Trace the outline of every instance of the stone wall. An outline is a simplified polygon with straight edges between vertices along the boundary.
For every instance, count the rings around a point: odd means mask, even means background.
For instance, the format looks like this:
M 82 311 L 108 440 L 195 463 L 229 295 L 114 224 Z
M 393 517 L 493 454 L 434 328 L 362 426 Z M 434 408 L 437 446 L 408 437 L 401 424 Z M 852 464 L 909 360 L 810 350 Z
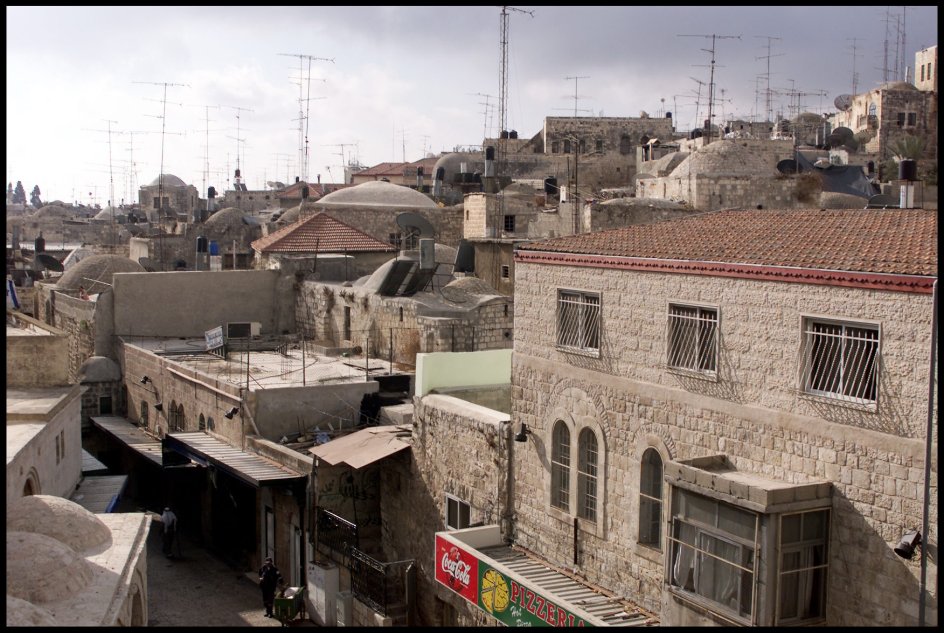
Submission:
M 518 264 L 517 331 L 513 368 L 513 418 L 533 428 L 532 443 L 516 457 L 517 541 L 558 563 L 570 565 L 574 551 L 571 522 L 550 511 L 548 466 L 551 424 L 561 416 L 582 415 L 599 423 L 603 437 L 602 519 L 582 531 L 578 570 L 590 579 L 658 611 L 664 576 L 663 553 L 637 544 L 639 476 L 642 451 L 654 446 L 667 462 L 724 452 L 738 469 L 797 484 L 821 478 L 834 485 L 827 618 L 830 625 L 914 625 L 917 618 L 919 557 L 907 562 L 890 552 L 905 531 L 921 524 L 931 299 L 926 295 L 709 277 Z M 796 384 L 801 315 L 814 314 L 881 324 L 882 361 L 878 410 L 864 410 L 798 395 Z M 718 306 L 721 332 L 718 381 L 709 381 L 668 372 L 664 365 L 667 302 L 680 301 Z M 559 287 L 601 292 L 603 309 L 602 358 L 565 355 L 554 347 L 555 289 Z M 932 468 L 931 543 L 937 543 L 936 465 Z M 936 586 L 931 587 L 930 622 L 936 622 Z M 930 577 L 937 573 L 932 559 Z
M 471 506 L 470 522 L 474 525 L 498 523 L 507 509 L 508 450 L 510 445 L 509 416 L 448 396 L 434 394 L 415 399 L 414 424 L 410 460 L 396 468 L 385 468 L 381 482 L 381 509 L 384 519 L 384 548 L 390 560 L 415 559 L 417 564 L 416 585 L 418 625 L 442 625 L 440 600 L 452 604 L 463 624 L 483 624 L 487 620 L 482 612 L 435 582 L 435 532 L 445 530 L 445 494 L 451 495 Z
M 64 386 L 74 382 L 70 377 L 69 366 L 68 333 L 64 331 L 52 331 L 42 334 L 11 335 L 6 337 L 6 388 L 36 388 Z

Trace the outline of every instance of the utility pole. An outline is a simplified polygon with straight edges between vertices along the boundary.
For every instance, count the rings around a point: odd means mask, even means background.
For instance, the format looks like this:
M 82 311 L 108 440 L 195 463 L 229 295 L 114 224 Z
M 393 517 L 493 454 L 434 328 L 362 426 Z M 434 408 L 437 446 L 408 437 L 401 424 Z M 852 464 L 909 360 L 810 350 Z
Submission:
M 577 90 L 578 80 L 582 78 L 591 78 L 588 76 L 571 76 L 563 78 L 567 80 L 573 79 L 575 83 L 574 100 L 574 118 L 577 118 L 577 114 L 578 110 L 577 106 L 578 98 L 578 92 Z
M 163 86 L 163 108 L 161 118 L 162 121 L 160 166 L 158 182 L 158 209 L 161 271 L 165 271 L 163 232 L 164 211 L 163 180 L 164 136 L 166 132 L 166 104 L 167 90 L 168 86 L 179 87 L 191 87 L 187 84 L 180 84 L 168 82 L 145 82 L 137 81 L 132 83 L 156 85 Z
M 496 177 L 500 187 L 501 179 L 507 171 L 506 157 L 507 131 L 508 78 L 508 41 L 509 9 L 521 13 L 534 17 L 533 11 L 528 11 L 509 6 L 503 4 L 500 16 L 500 66 L 499 89 L 499 113 L 500 121 L 497 154 L 497 162 Z M 504 208 L 504 201 L 503 196 L 499 196 L 499 214 L 503 216 Z
M 711 49 L 701 49 L 711 54 L 708 105 L 708 117 L 706 121 L 706 140 L 704 144 L 710 143 L 712 135 L 711 125 L 713 114 L 712 110 L 714 98 L 714 74 L 716 61 L 715 57 L 716 47 L 716 40 L 721 39 L 740 39 L 740 35 L 735 36 L 711 34 L 710 35 L 697 34 L 693 35 L 678 35 L 681 37 L 696 37 L 711 38 Z
M 303 89 L 307 84 L 309 96 L 310 94 L 310 69 L 312 61 L 323 61 L 334 63 L 334 58 L 322 58 L 304 54 L 294 54 L 278 53 L 282 56 L 299 57 L 299 118 L 298 135 L 299 177 L 306 182 L 308 181 L 307 138 L 307 116 L 302 109 L 302 104 L 308 102 L 303 95 Z M 307 76 L 304 74 L 303 63 L 307 58 L 309 72 Z

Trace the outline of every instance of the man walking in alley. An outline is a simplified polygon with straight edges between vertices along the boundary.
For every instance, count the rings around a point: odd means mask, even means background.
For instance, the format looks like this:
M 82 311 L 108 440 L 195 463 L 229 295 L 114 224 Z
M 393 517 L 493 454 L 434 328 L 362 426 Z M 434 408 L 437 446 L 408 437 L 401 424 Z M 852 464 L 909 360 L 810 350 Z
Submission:
M 177 518 L 175 514 L 169 506 L 164 508 L 161 518 L 163 525 L 163 551 L 165 556 L 169 558 L 173 556 L 172 549 L 176 537 L 177 523 Z
M 272 557 L 266 557 L 264 564 L 260 569 L 259 574 L 259 579 L 263 602 L 266 611 L 265 617 L 274 617 L 273 608 L 275 593 L 277 586 L 283 582 L 280 572 L 273 562 Z

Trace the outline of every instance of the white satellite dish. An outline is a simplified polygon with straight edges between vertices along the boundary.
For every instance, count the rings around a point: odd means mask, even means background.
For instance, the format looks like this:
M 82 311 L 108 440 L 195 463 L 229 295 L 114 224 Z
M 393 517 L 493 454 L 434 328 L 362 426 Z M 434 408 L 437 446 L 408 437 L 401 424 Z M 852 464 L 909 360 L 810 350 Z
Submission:
M 834 104 L 837 109 L 841 111 L 846 111 L 850 109 L 853 101 L 853 96 L 849 94 L 842 94 L 834 99 Z

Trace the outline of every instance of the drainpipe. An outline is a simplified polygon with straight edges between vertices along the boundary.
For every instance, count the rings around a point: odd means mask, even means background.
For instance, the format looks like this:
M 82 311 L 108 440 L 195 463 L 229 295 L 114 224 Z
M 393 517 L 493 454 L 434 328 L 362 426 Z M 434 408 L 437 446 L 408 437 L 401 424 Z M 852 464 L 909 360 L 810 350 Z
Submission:
M 921 554 L 921 570 L 919 590 L 919 626 L 923 627 L 925 623 L 926 597 L 927 560 L 929 521 L 931 448 L 933 433 L 934 394 L 936 355 L 936 346 L 938 315 L 937 293 L 938 285 L 937 278 L 933 283 L 932 300 L 932 318 L 929 375 L 929 388 L 924 480 L 924 497 Z

